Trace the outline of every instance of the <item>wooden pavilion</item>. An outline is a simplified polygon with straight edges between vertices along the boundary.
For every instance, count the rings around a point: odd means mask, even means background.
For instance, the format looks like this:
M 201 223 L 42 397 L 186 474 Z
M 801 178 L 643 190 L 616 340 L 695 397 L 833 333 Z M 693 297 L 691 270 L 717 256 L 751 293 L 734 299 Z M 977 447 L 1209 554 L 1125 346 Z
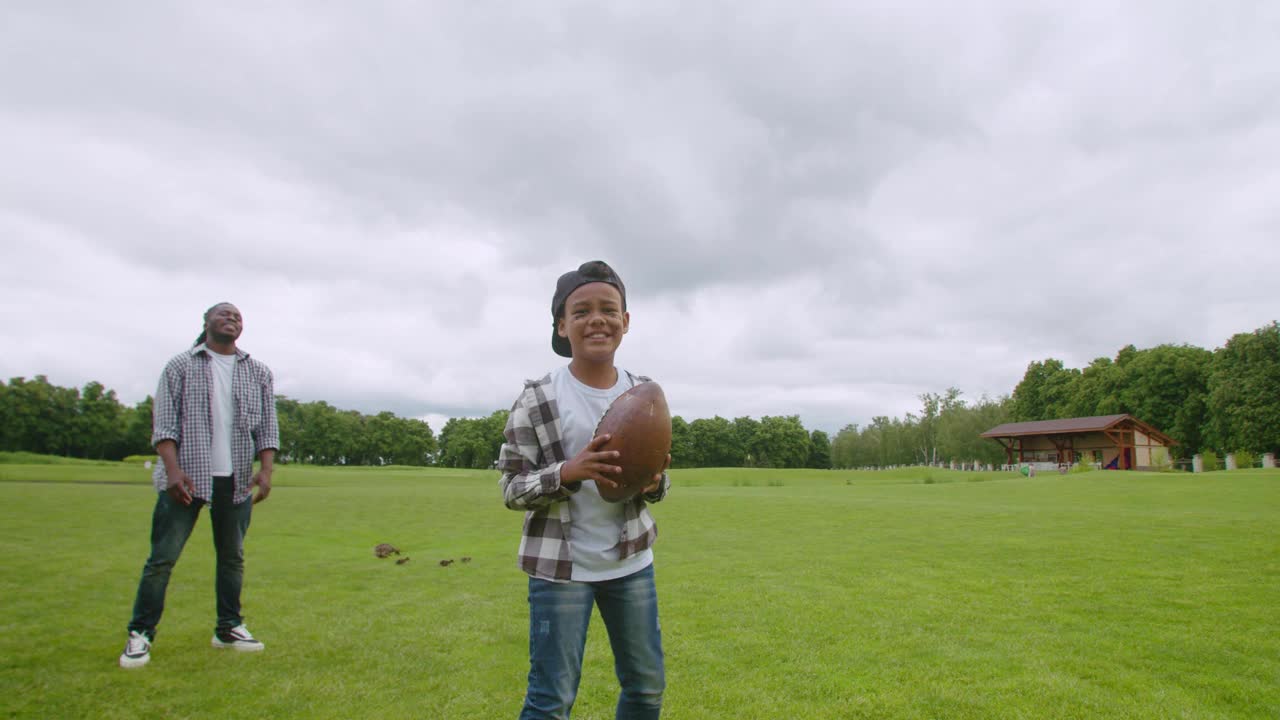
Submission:
M 1009 464 L 1032 462 L 1043 463 L 1074 464 L 1082 459 L 1096 463 L 1100 467 L 1110 469 L 1146 469 L 1158 464 L 1154 461 L 1162 455 L 1167 463 L 1170 448 L 1176 444 L 1173 439 L 1151 426 L 1127 414 L 1112 415 L 1002 424 L 984 433 L 980 437 L 992 439 L 1004 447 Z

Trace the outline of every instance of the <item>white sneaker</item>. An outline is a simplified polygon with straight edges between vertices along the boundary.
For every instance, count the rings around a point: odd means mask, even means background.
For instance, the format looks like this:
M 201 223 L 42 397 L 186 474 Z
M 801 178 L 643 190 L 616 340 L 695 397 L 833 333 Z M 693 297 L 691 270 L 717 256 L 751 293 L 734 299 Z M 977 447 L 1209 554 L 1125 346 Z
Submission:
M 125 648 L 119 658 L 119 665 L 123 668 L 135 668 L 144 666 L 149 662 L 151 642 L 145 634 L 135 631 L 131 631 Z
M 246 627 L 242 624 L 228 630 L 217 630 L 212 639 L 212 646 L 216 648 L 231 648 L 239 651 L 256 652 L 264 649 L 264 644 L 253 637 Z

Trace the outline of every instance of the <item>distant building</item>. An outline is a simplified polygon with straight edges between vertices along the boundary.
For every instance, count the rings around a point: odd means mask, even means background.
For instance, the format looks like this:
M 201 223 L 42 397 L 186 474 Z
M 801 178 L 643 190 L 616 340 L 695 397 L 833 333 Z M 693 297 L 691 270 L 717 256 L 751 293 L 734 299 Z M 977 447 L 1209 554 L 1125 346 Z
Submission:
M 1073 464 L 1082 459 L 1108 469 L 1146 469 L 1169 462 L 1171 447 L 1176 444 L 1173 439 L 1151 426 L 1127 414 L 1001 424 L 980 435 L 984 438 L 992 439 L 1004 447 L 1009 464 L 1028 463 L 1048 463 Z

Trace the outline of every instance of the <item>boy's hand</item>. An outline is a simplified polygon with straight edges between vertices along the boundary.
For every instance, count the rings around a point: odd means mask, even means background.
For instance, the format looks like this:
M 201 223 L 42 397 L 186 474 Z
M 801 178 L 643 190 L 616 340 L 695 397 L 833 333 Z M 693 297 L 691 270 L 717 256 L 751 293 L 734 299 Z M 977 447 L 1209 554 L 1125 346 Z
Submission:
M 656 492 L 661 488 L 662 476 L 670 466 L 671 460 L 671 456 L 669 453 L 666 457 L 662 471 L 653 476 L 653 482 L 648 486 L 644 488 L 642 492 L 646 494 Z
M 620 455 L 619 451 L 603 451 L 599 449 L 610 439 L 611 435 L 605 434 L 593 438 L 584 449 L 561 467 L 560 475 L 562 484 L 587 480 L 593 480 L 598 484 L 616 488 L 618 483 L 603 473 L 621 473 L 621 468 L 614 464 Z

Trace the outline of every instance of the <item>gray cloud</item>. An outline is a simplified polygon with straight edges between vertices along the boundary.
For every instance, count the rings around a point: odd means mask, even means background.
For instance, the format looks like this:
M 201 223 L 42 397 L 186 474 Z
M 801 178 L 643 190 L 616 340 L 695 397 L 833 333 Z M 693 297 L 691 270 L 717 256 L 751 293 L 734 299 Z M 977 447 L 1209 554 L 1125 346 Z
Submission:
M 1009 392 L 1029 361 L 1052 355 L 1077 366 L 1129 343 L 1187 342 L 1211 347 L 1280 316 L 1280 299 L 1272 290 L 1280 222 L 1280 93 L 1273 40 L 1280 10 L 1265 2 L 1052 5 L 994 1 L 958 8 L 925 4 L 774 3 L 431 7 L 376 3 L 323 10 L 305 3 L 182 6 L 14 4 L 0 12 L 0 148 L 9 171 L 0 175 L 1 372 L 75 385 L 97 378 L 133 401 L 150 392 L 162 360 L 189 342 L 204 306 L 228 297 L 246 312 L 245 346 L 275 367 L 281 393 L 347 407 L 434 416 L 480 415 L 510 404 L 520 381 L 550 368 L 548 303 L 555 276 L 587 258 L 609 259 L 630 286 L 633 327 L 618 361 L 665 382 L 677 410 L 689 417 L 800 413 L 808 425 L 826 429 L 915 408 L 917 394 L 957 385 L 971 397 Z

